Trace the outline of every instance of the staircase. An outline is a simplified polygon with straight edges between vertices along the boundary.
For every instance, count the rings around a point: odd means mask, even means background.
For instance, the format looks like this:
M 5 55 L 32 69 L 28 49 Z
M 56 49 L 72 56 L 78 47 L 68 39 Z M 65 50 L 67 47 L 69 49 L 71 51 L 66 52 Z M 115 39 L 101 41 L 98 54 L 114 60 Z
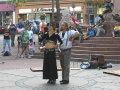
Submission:
M 120 37 L 114 37 L 116 38 L 108 37 L 93 37 L 88 40 L 84 40 L 82 43 L 78 44 L 74 43 L 72 50 L 71 56 L 72 60 L 79 60 L 81 61 L 88 60 L 89 56 L 92 54 L 100 54 L 104 55 L 105 60 L 109 62 L 117 63 L 120 62 Z
M 84 40 L 82 43 L 78 43 L 79 41 L 74 42 L 73 45 L 71 55 L 71 60 L 84 61 L 88 60 L 90 55 L 93 54 L 100 54 L 104 55 L 105 60 L 108 62 L 116 63 L 120 63 L 120 37 L 114 37 L 116 38 L 108 37 L 92 37 L 88 40 Z M 41 52 L 37 51 L 34 55 L 33 58 L 43 58 L 43 52 Z

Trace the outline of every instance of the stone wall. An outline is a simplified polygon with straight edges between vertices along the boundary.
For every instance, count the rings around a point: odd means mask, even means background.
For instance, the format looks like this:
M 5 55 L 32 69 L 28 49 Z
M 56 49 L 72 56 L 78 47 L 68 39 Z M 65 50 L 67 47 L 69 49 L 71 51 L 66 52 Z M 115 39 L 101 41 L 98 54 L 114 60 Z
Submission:
M 120 16 L 120 0 L 112 0 L 112 3 L 114 3 L 113 12 L 113 14 L 119 14 Z

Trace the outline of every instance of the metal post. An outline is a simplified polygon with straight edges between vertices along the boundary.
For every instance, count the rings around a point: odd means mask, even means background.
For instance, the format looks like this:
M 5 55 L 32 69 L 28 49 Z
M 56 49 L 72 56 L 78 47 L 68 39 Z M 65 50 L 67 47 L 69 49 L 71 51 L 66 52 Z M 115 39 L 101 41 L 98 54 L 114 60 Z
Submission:
M 52 0 L 52 22 L 54 19 L 54 0 Z
M 56 0 L 56 4 L 57 14 L 57 20 L 59 23 L 60 19 L 60 5 L 59 0 Z
M 73 14 L 75 17 L 75 9 L 74 11 L 75 6 L 75 2 L 72 2 Z
M 3 19 L 4 15 L 3 17 L 3 12 L 1 13 L 2 15 L 2 27 L 4 24 L 3 25 L 4 22 L 4 17 Z

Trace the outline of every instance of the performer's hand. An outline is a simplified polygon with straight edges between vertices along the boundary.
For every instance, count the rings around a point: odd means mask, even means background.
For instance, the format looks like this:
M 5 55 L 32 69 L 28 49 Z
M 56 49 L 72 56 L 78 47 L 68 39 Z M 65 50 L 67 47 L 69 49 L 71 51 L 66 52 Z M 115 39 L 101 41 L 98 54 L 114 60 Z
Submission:
M 73 35 L 68 39 L 71 41 L 73 41 L 74 40 Z
M 58 55 L 60 56 L 61 55 L 61 51 L 59 47 L 58 49 Z
M 41 51 L 45 49 L 45 47 L 39 47 L 40 52 Z
M 58 51 L 58 56 L 62 55 L 60 54 L 62 53 Z

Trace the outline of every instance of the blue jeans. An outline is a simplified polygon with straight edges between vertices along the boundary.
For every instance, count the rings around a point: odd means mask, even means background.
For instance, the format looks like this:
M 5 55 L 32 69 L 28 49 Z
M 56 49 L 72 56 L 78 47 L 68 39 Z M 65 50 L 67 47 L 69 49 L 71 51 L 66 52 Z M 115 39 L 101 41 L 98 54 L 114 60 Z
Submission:
M 11 40 L 10 39 L 6 40 L 8 39 L 4 39 L 3 44 L 3 49 L 2 53 L 4 54 L 6 50 L 6 43 L 8 46 L 10 55 L 12 55 L 11 42 Z

